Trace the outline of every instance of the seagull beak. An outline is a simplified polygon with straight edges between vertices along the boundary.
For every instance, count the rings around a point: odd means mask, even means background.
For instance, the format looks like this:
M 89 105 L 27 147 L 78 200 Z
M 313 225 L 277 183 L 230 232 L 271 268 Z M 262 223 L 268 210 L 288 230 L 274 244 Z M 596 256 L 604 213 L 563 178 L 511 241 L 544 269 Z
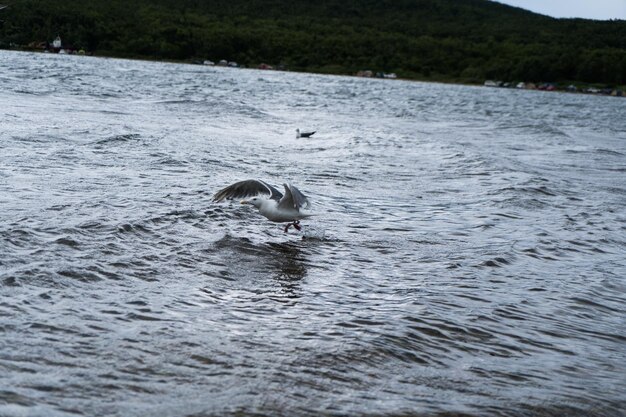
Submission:
M 248 204 L 250 203 L 246 200 L 241 200 L 240 204 Z

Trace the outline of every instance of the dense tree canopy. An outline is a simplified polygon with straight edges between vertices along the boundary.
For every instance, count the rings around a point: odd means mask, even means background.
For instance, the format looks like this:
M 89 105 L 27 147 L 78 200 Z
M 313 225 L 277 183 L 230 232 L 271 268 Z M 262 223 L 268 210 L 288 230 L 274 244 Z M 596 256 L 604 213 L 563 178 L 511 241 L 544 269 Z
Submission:
M 578 81 L 591 83 L 626 84 L 626 21 L 594 21 L 579 19 L 554 19 L 486 0 L 306 0 L 108 0 L 5 0 L 9 7 L 0 11 L 0 47 L 39 45 L 60 35 L 65 43 L 98 55 L 176 60 L 228 59 L 254 67 L 262 62 L 282 65 L 297 70 L 351 74 L 363 69 L 396 73 L 407 78 L 482 82 L 485 78 L 532 81 Z

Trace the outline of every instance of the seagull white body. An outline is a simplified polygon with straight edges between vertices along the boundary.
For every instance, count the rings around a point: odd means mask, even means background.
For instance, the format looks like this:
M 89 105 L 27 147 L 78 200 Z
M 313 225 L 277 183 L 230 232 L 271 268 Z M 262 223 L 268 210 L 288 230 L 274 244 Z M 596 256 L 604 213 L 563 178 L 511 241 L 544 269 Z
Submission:
M 315 133 L 316 133 L 315 131 L 309 132 L 300 132 L 300 129 L 296 129 L 296 138 L 307 138 L 311 136 Z
M 252 197 L 246 200 L 241 201 L 242 204 L 248 204 L 252 205 L 258 209 L 259 213 L 271 221 L 282 223 L 289 222 L 284 229 L 286 233 L 291 226 L 300 231 L 299 220 L 312 216 L 312 214 L 302 212 L 301 208 L 308 207 L 310 204 L 306 196 L 299 191 L 294 185 L 284 183 L 285 194 L 284 195 L 275 188 L 261 180 L 245 180 L 233 184 L 217 192 L 212 199 L 217 203 L 225 199 Z
M 297 209 L 290 207 L 281 207 L 279 202 L 268 198 L 258 197 L 254 197 L 247 200 L 242 200 L 240 204 L 249 204 L 255 206 L 259 211 L 259 213 L 271 221 L 280 223 L 287 222 L 297 221 L 311 216 L 311 214 L 306 214 Z

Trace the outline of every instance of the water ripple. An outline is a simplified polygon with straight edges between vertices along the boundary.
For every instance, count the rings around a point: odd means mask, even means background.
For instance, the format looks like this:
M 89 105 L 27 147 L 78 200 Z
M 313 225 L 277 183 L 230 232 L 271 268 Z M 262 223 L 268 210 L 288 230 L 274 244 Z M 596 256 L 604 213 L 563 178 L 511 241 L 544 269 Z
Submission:
M 624 140 L 620 101 L 603 98 L 422 83 L 325 76 L 1 51 L 3 133 L 0 190 L 3 217 L 0 226 L 0 360 L 0 415 L 199 415 L 238 415 L 621 416 L 626 358 L 623 311 L 625 296 Z M 246 205 L 211 202 L 212 193 L 226 184 L 246 178 L 261 178 L 278 185 L 291 180 L 311 198 L 316 216 L 302 222 L 303 230 L 284 233 L 282 225 L 269 222 Z M 319 130 L 311 139 L 295 139 L 295 128 Z

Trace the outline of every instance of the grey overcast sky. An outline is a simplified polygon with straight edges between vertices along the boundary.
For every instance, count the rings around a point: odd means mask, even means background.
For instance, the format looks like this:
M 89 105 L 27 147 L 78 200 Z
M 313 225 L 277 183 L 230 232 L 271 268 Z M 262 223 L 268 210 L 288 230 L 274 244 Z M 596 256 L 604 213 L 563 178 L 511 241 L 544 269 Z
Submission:
M 626 0 L 495 0 L 501 3 L 523 8 L 538 13 L 554 17 L 576 17 L 601 20 L 618 19 L 626 20 Z

